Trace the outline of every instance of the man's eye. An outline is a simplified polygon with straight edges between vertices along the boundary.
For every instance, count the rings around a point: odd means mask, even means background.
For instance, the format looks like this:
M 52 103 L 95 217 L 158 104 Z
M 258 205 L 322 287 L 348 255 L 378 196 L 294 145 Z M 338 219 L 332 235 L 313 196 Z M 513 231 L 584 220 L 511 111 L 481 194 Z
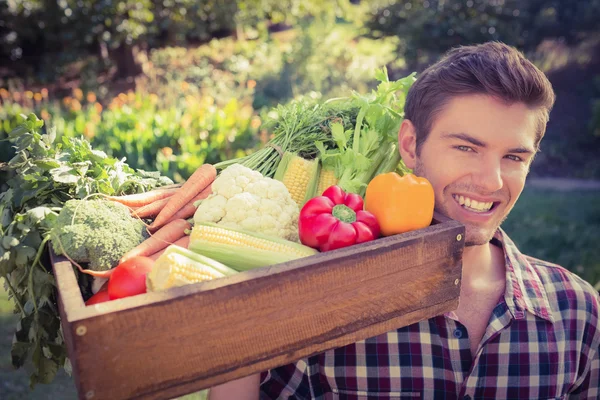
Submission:
M 474 151 L 471 147 L 462 145 L 458 145 L 460 146 L 455 146 L 455 148 L 461 151 L 467 152 L 472 151 Z
M 521 157 L 513 155 L 507 155 L 506 157 L 511 160 L 518 162 L 520 162 L 524 160 Z

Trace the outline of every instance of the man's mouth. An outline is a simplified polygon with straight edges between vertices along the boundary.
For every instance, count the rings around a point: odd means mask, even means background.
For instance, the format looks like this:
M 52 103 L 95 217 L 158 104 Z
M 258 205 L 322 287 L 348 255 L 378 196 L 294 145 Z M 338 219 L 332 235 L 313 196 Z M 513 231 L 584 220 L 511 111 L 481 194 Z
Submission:
M 479 213 L 486 213 L 493 209 L 498 203 L 498 202 L 489 201 L 487 202 L 478 201 L 461 195 L 453 194 L 453 197 L 457 203 L 465 209 L 472 212 Z

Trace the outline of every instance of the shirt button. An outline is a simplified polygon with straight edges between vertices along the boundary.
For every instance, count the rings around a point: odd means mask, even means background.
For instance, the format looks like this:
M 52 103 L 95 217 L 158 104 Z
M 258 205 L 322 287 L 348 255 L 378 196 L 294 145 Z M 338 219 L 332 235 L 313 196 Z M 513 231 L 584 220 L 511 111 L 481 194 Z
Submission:
M 453 333 L 454 337 L 457 338 L 461 338 L 463 335 L 462 331 L 459 329 L 455 329 Z

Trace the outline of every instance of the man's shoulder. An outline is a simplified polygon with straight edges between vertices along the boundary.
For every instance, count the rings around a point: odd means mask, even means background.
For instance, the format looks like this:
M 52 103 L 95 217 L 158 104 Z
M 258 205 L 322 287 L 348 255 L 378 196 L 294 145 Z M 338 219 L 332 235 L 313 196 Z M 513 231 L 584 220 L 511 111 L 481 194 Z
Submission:
M 526 259 L 539 278 L 543 286 L 551 306 L 557 311 L 561 312 L 567 309 L 576 310 L 587 310 L 595 320 L 597 319 L 600 311 L 600 297 L 598 291 L 588 282 L 575 273 L 557 264 L 542 260 L 531 256 L 525 255 Z

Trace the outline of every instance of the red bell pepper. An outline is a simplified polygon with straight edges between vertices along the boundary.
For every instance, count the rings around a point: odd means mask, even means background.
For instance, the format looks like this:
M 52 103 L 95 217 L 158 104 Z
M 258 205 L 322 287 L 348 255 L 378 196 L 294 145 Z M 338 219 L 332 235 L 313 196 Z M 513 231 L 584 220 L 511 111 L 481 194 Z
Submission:
M 363 210 L 363 200 L 360 195 L 352 193 L 346 193 L 338 186 L 332 186 L 324 191 L 322 195 L 311 199 L 302 207 L 299 217 L 299 238 L 303 244 L 317 249 L 323 252 L 349 246 L 376 239 L 379 235 L 380 229 L 377 219 L 369 212 Z

